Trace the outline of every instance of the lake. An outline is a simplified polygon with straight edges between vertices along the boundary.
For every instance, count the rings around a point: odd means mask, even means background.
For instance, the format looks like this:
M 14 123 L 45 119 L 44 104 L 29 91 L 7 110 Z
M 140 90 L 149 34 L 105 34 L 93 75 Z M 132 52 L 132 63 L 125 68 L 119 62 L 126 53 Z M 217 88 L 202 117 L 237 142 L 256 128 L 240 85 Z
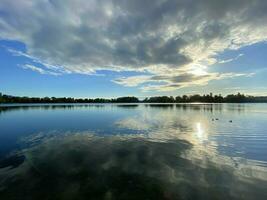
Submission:
M 267 199 L 267 104 L 48 104 L 14 105 L 0 105 L 0 199 L 28 199 L 79 199 L 170 199 Z

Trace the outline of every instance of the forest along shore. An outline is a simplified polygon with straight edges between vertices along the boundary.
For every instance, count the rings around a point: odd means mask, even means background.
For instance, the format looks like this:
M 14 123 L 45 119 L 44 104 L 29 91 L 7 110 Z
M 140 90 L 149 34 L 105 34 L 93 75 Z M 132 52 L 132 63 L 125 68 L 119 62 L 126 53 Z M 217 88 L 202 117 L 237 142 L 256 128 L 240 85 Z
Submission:
M 0 93 L 0 103 L 192 103 L 196 102 L 205 103 L 267 103 L 267 96 L 251 96 L 239 93 L 235 94 L 231 94 L 224 96 L 220 95 L 213 95 L 212 93 L 204 95 L 194 94 L 196 95 L 187 95 L 172 97 L 174 96 L 162 96 L 148 97 L 142 100 L 138 99 L 137 97 L 131 96 L 115 98 L 110 99 L 100 98 L 83 98 L 61 97 L 32 97 L 22 96 L 24 97 L 8 95 Z

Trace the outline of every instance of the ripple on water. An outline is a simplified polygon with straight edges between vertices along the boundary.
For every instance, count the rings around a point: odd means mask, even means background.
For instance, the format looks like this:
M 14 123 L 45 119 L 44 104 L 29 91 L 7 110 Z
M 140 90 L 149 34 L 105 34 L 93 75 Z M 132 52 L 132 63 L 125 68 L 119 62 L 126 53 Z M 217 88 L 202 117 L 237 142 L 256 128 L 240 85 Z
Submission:
M 242 174 L 234 167 L 223 162 L 215 162 L 210 157 L 195 159 L 190 155 L 197 155 L 192 151 L 193 145 L 184 140 L 172 140 L 158 141 L 144 137 L 126 136 L 108 136 L 104 137 L 87 134 L 71 134 L 44 138 L 37 144 L 23 150 L 18 154 L 25 156 L 24 163 L 5 170 L 0 170 L 0 199 L 21 199 L 22 195 L 26 199 L 149 199 L 266 199 L 266 193 L 267 181 L 255 178 L 256 171 L 241 168 Z

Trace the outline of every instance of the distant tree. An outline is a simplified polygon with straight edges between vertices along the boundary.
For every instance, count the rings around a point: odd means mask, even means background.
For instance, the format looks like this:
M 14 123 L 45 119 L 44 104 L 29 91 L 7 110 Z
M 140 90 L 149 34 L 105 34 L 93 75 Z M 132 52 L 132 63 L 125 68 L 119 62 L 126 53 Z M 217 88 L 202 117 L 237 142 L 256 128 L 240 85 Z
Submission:
M 135 97 L 120 97 L 116 99 L 116 102 L 119 103 L 138 103 L 139 101 L 139 99 Z
M 2 96 L 2 93 L 0 93 L 0 103 L 4 103 L 4 100 Z
M 225 102 L 232 103 L 239 103 L 246 102 L 246 96 L 243 94 L 238 93 L 237 95 L 231 94 L 232 95 L 227 95 L 224 100 Z
M 136 97 L 120 97 L 116 99 L 110 99 L 98 98 L 94 99 L 84 98 L 86 99 L 79 98 L 77 99 L 73 98 L 59 97 L 61 98 L 53 97 L 46 97 L 42 98 L 36 97 L 19 97 L 7 95 L 0 93 L 0 103 L 137 103 L 142 102 L 147 103 L 179 103 L 198 102 L 221 103 L 225 102 L 226 103 L 250 103 L 255 102 L 253 103 L 267 102 L 267 97 L 262 96 L 262 97 L 247 96 L 241 93 L 226 95 L 228 96 L 224 97 L 220 94 L 218 95 L 214 95 L 211 93 L 207 95 L 202 95 L 197 94 L 189 96 L 186 95 L 174 97 L 170 96 L 158 96 L 146 98 L 142 101 L 141 101 Z
M 188 96 L 187 95 L 183 95 L 182 98 L 183 102 L 188 102 L 189 100 Z
M 175 99 L 175 102 L 178 103 L 182 103 L 183 102 L 183 98 L 179 96 L 178 95 Z
M 214 102 L 217 103 L 222 103 L 224 100 L 222 96 L 221 95 L 220 93 L 219 95 L 215 95 L 214 98 Z

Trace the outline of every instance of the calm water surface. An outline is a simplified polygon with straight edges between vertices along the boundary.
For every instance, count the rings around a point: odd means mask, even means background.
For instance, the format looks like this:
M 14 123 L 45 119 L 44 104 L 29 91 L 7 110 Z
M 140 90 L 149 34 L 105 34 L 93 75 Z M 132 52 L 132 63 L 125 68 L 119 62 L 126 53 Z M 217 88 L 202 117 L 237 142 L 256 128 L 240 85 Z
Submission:
M 267 104 L 123 104 L 119 105 L 109 104 L 92 105 L 88 104 L 77 104 L 53 105 L 0 105 L 0 199 L 88 199 L 220 199 L 267 199 Z

